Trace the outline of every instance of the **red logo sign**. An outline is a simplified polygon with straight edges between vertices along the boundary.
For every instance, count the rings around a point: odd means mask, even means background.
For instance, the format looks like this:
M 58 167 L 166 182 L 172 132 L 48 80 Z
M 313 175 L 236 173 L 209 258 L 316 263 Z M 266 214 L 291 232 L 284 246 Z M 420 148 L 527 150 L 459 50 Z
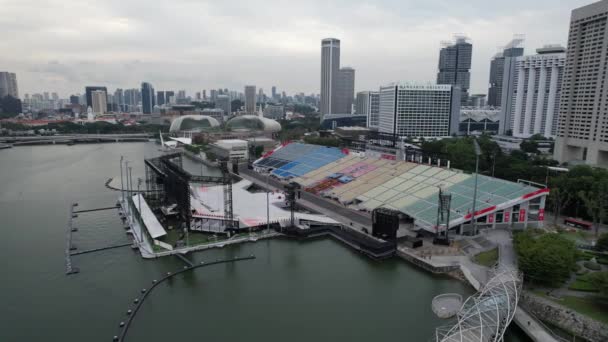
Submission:
M 526 209 L 520 209 L 519 214 L 519 222 L 524 222 L 526 218 Z
M 546 210 L 542 209 L 539 209 L 538 216 L 538 220 L 540 221 L 544 221 L 544 211 Z
M 494 223 L 494 213 L 492 213 L 488 215 L 488 223 Z
M 507 223 L 510 222 L 510 218 L 511 214 L 509 210 L 505 210 L 504 213 L 504 215 L 503 222 Z

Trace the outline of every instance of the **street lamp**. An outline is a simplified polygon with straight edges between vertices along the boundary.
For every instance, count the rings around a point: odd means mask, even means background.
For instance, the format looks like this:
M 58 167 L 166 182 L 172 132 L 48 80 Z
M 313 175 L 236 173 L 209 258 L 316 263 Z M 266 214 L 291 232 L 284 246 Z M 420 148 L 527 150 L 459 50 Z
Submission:
M 270 231 L 269 216 L 269 191 L 270 193 L 269 186 L 269 181 L 270 171 L 268 171 L 266 175 L 266 184 L 267 210 L 267 233 L 271 232 Z
M 124 194 L 123 176 L 123 172 L 122 165 L 124 158 L 121 154 L 120 161 L 120 167 L 121 185 L 121 193 L 123 205 L 125 204 L 124 201 L 125 201 Z
M 128 200 L 130 188 L 129 181 L 128 172 L 129 166 L 130 161 L 126 160 L 128 161 L 125 161 L 125 174 L 126 186 L 127 192 L 126 190 L 127 195 L 127 199 L 126 206 L 129 212 L 130 215 L 131 213 L 131 209 Z
M 478 181 L 479 156 L 481 155 L 481 149 L 476 139 L 473 140 L 473 141 L 476 158 L 475 176 L 473 200 L 472 211 L 473 234 L 473 235 L 477 235 L 476 220 L 475 216 L 476 204 L 477 191 Z
M 142 196 L 140 192 L 140 187 L 142 183 L 142 179 L 140 178 L 138 178 L 138 208 L 139 216 L 141 219 L 141 198 Z M 140 228 L 141 226 L 142 230 L 140 236 L 140 242 L 143 243 L 143 229 L 142 224 L 140 219 Z

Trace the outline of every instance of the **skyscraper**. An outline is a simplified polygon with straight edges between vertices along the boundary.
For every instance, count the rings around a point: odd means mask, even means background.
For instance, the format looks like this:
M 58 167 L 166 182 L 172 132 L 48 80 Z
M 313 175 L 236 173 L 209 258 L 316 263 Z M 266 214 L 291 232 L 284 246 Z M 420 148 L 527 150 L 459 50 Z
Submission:
M 524 51 L 523 44 L 523 36 L 519 35 L 506 45 L 503 51 L 495 55 L 491 60 L 490 69 L 489 84 L 487 105 L 491 106 L 500 107 L 502 102 L 503 84 L 506 80 L 506 89 L 510 88 L 510 78 L 513 74 L 513 59 L 523 55 Z
M 95 90 L 91 92 L 92 109 L 94 113 L 98 115 L 105 114 L 107 107 L 107 95 L 105 91 L 101 90 Z
M 333 113 L 337 113 L 336 101 L 336 86 L 338 82 L 338 75 L 340 68 L 340 40 L 333 38 L 327 38 L 322 40 L 321 60 L 321 91 L 320 110 L 321 116 Z
M 513 80 L 513 94 L 509 97 L 511 102 L 505 102 L 501 111 L 507 113 L 504 117 L 506 129 L 511 130 L 513 136 L 526 138 L 536 134 L 540 134 L 546 137 L 554 137 L 556 133 L 561 89 L 561 82 L 566 56 L 566 49 L 560 46 L 546 46 L 537 50 L 537 55 L 523 56 L 516 59 L 516 74 Z
M 457 36 L 454 43 L 444 43 L 444 47 L 440 51 L 438 67 L 439 71 L 437 77 L 437 84 L 447 84 L 460 86 L 461 91 L 461 104 L 466 105 L 468 101 L 468 92 L 470 84 L 470 73 L 472 54 L 472 46 L 467 37 Z
M 566 62 L 564 69 L 560 102 L 560 111 L 558 125 L 558 131 L 554 151 L 554 158 L 560 162 L 583 161 L 587 164 L 608 167 L 608 108 L 605 101 L 608 96 L 607 76 L 605 70 L 607 61 L 605 40 L 607 39 L 608 9 L 608 0 L 604 0 L 572 10 L 570 25 Z
M 107 89 L 106 87 L 98 86 L 87 86 L 86 88 L 85 86 L 86 101 L 86 105 L 87 107 L 91 107 L 93 106 L 92 99 L 92 92 L 95 91 L 100 90 L 107 94 Z M 107 96 L 106 98 L 106 104 L 107 102 Z
M 356 102 L 356 115 L 367 115 L 367 128 L 377 129 L 379 122 L 379 92 L 375 91 L 365 91 L 357 93 Z
M 339 69 L 335 91 L 336 94 L 335 99 L 336 108 L 333 114 L 352 114 L 352 107 L 354 100 L 355 69 L 349 67 L 345 67 Z
M 259 103 L 263 103 L 264 101 L 264 93 L 262 88 L 259 88 L 258 93 L 258 97 L 257 102 Z
M 16 75 L 15 73 L 5 72 L 0 72 L 0 98 L 3 98 L 7 96 L 10 96 L 14 98 L 19 98 L 17 82 Z
M 276 87 L 277 86 L 272 86 L 271 91 L 272 100 L 275 100 L 277 96 Z
M 245 94 L 245 112 L 248 114 L 254 114 L 256 111 L 256 86 L 252 85 L 246 85 L 244 90 Z
M 70 98 L 70 104 L 74 105 L 78 105 L 79 103 L 79 96 L 75 95 L 71 95 Z
M 215 102 L 215 108 L 218 108 L 224 110 L 224 115 L 226 115 L 227 116 L 231 114 L 231 104 L 230 97 L 227 95 L 218 95 Z
M 142 107 L 143 114 L 151 114 L 155 105 L 155 92 L 153 86 L 147 82 L 143 82 L 141 85 Z
M 125 109 L 125 104 L 124 93 L 123 89 L 119 88 L 117 88 L 114 93 L 113 102 L 115 106 L 118 111 L 124 111 Z
M 379 95 L 379 117 L 378 124 L 380 132 L 394 134 L 400 137 L 442 137 L 458 133 L 460 113 L 460 87 L 450 85 L 392 84 L 380 88 Z
M 166 103 L 165 98 L 165 92 L 163 91 L 157 91 L 157 95 L 156 96 L 157 100 L 156 101 L 159 106 L 161 106 L 165 104 Z
M 174 91 L 165 91 L 165 104 L 170 104 L 175 103 L 175 95 Z

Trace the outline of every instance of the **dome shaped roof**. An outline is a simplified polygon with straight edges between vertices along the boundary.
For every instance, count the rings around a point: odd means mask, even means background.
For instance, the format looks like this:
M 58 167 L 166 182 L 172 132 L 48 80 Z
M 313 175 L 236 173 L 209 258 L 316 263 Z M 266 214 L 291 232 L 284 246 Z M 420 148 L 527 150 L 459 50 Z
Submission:
M 209 116 L 199 115 L 183 115 L 185 116 L 180 116 L 173 120 L 170 127 L 170 132 L 189 131 L 198 131 L 198 132 L 212 129 L 220 126 L 219 122 L 214 118 Z
M 226 130 L 231 131 L 251 131 L 278 132 L 281 130 L 281 125 L 277 121 L 267 118 L 259 116 L 253 115 L 241 115 L 243 116 L 238 116 L 231 119 L 226 123 Z

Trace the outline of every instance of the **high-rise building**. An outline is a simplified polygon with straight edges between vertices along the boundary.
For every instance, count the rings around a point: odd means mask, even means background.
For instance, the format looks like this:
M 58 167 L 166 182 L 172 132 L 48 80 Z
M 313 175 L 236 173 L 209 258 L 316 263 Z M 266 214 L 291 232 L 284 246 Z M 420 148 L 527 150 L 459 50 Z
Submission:
M 179 104 L 187 104 L 188 101 L 187 100 L 186 91 L 184 90 L 179 90 L 177 94 L 176 102 Z
M 165 104 L 175 104 L 176 102 L 175 95 L 174 91 L 165 91 Z
M 91 107 L 94 114 L 100 115 L 105 114 L 105 113 L 107 109 L 107 95 L 105 91 L 101 90 L 94 90 L 92 91 L 91 92 L 91 97 L 92 105 Z
M 268 104 L 264 109 L 263 114 L 264 117 L 276 120 L 283 119 L 284 119 L 285 113 L 284 107 L 285 106 L 281 105 Z
M 352 107 L 354 100 L 355 69 L 349 67 L 345 67 L 339 69 L 335 91 L 336 92 L 335 101 L 336 106 L 334 114 L 352 114 Z
M 486 95 L 484 94 L 473 94 L 469 96 L 469 102 L 470 106 L 480 108 L 478 107 L 482 107 L 486 106 Z
M 460 102 L 461 96 L 459 87 L 450 85 L 392 84 L 380 88 L 379 95 L 379 131 L 383 133 L 395 134 L 401 137 L 443 137 L 458 134 L 460 111 Z
M 607 27 L 608 21 L 608 0 L 602 0 L 573 10 L 571 16 L 566 61 L 563 74 L 560 102 L 560 110 L 557 135 L 554 150 L 554 158 L 560 162 L 583 161 L 587 164 L 608 167 L 608 109 L 607 104 L 608 92 L 607 77 L 605 70 L 608 62 L 605 41 L 608 37 Z
M 58 93 L 54 92 L 51 93 L 51 98 L 53 101 L 57 101 L 59 100 L 59 96 Z
M 210 96 L 211 102 L 215 102 L 216 100 L 217 94 L 218 96 L 218 91 L 215 89 L 211 89 L 210 92 Z
M 536 134 L 540 134 L 546 137 L 555 137 L 559 112 L 559 106 L 562 76 L 566 58 L 566 49 L 560 46 L 546 46 L 537 50 L 536 55 L 518 57 L 515 64 L 516 72 L 513 81 L 513 94 L 509 97 L 511 102 L 505 102 L 500 112 L 506 114 L 499 119 L 505 122 L 505 128 L 511 131 L 513 136 L 526 138 Z
M 513 61 L 516 57 L 523 56 L 524 51 L 523 44 L 524 39 L 522 35 L 518 35 L 504 47 L 503 51 L 495 55 L 492 59 L 491 59 L 487 105 L 496 107 L 500 107 L 502 102 L 503 84 L 506 86 L 505 89 L 512 88 L 511 81 L 514 69 L 513 67 L 514 63 Z
M 206 90 L 202 90 L 202 100 L 206 101 L 207 99 Z
M 365 91 L 357 93 L 356 102 L 356 115 L 367 115 L 367 128 L 377 129 L 379 122 L 379 92 L 375 91 Z
M 244 90 L 245 94 L 245 112 L 249 114 L 253 114 L 256 113 L 256 86 L 252 85 L 246 85 Z
M 141 83 L 142 105 L 142 110 L 143 114 L 152 114 L 153 109 L 155 105 L 155 92 L 152 84 L 146 82 Z
M 461 91 L 461 104 L 466 105 L 468 101 L 468 92 L 470 84 L 470 73 L 472 54 L 472 45 L 465 36 L 457 36 L 454 43 L 444 43 L 443 47 L 440 51 L 438 67 L 439 71 L 437 75 L 437 84 L 447 84 L 459 86 Z
M 196 101 L 201 101 L 201 92 L 197 92 L 196 91 L 195 96 Z
M 87 86 L 86 88 L 85 86 L 86 102 L 86 106 L 89 107 L 93 107 L 92 98 L 92 92 L 95 91 L 100 90 L 107 94 L 107 89 L 106 87 L 98 86 Z M 106 98 L 106 104 L 107 102 L 107 96 Z
M 264 98 L 265 96 L 262 88 L 259 88 L 258 93 L 258 97 L 257 101 L 258 103 L 262 103 L 264 102 Z
M 156 97 L 156 101 L 157 105 L 161 106 L 165 104 L 165 92 L 163 91 L 157 91 Z
M 77 95 L 71 95 L 70 98 L 70 104 L 75 105 L 79 105 L 80 101 L 79 103 L 79 96 Z
M 275 100 L 277 96 L 276 86 L 272 86 L 271 91 L 272 100 Z
M 119 88 L 117 88 L 114 93 L 113 100 L 114 108 L 119 111 L 125 111 L 125 102 L 124 93 L 123 89 Z
M 338 82 L 338 75 L 340 68 L 340 40 L 333 38 L 327 38 L 322 40 L 321 59 L 321 93 L 320 108 L 321 118 L 324 115 L 334 113 L 338 113 L 336 101 L 336 89 Z
M 227 95 L 218 95 L 215 102 L 215 108 L 218 108 L 224 110 L 224 115 L 226 115 L 227 116 L 231 114 L 231 104 L 230 97 Z
M 5 72 L 0 72 L 0 98 L 3 98 L 7 96 L 10 96 L 14 98 L 19 98 L 19 95 L 16 75 L 15 73 Z

